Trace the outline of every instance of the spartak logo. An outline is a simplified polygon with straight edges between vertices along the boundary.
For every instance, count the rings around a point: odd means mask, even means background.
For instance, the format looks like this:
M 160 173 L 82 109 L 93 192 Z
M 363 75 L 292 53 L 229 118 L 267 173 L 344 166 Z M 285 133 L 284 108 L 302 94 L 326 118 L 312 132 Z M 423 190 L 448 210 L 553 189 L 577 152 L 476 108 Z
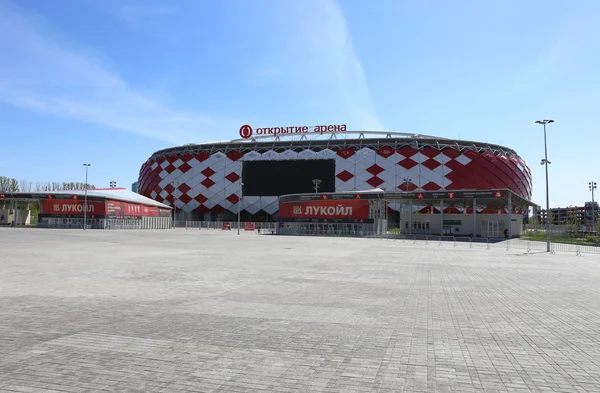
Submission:
M 251 126 L 246 124 L 246 125 L 241 126 L 239 132 L 240 136 L 245 139 L 249 139 L 252 135 L 253 134 L 253 130 Z

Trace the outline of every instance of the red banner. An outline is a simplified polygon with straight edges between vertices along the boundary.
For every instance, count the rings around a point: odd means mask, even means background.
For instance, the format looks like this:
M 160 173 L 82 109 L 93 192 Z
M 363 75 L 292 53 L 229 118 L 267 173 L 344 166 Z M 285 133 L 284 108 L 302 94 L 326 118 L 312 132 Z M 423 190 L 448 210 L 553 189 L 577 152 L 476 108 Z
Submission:
M 92 215 L 96 215 L 117 216 L 121 217 L 128 216 L 149 216 L 154 217 L 159 216 L 159 208 L 154 206 L 148 206 L 132 203 L 116 201 L 99 202 L 95 201 L 88 201 L 87 206 L 87 214 Z M 42 214 L 63 215 L 84 215 L 84 199 L 71 200 L 42 199 Z M 171 211 L 164 209 L 160 209 L 163 216 L 169 216 Z
M 278 216 L 282 218 L 315 218 L 338 219 L 365 219 L 369 218 L 369 202 L 365 200 L 321 200 L 319 201 L 300 201 L 296 202 L 280 203 L 279 208 Z
M 154 216 L 154 217 L 159 215 L 159 211 L 158 207 L 140 205 L 139 204 L 110 200 L 106 202 L 106 214 L 112 216 Z
M 84 200 L 43 200 L 42 202 L 42 211 L 44 214 L 67 215 L 84 215 Z M 105 204 L 102 202 L 87 202 L 87 215 L 105 215 Z

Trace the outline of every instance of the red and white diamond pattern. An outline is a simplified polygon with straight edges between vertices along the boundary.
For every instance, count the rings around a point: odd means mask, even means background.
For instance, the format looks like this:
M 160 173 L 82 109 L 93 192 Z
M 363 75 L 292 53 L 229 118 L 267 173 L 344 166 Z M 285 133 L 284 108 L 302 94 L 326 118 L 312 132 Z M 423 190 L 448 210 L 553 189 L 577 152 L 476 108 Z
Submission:
M 333 149 L 313 150 L 307 149 L 297 152 L 290 150 L 279 152 L 272 150 L 261 153 L 254 151 L 243 153 L 237 151 L 191 154 L 161 156 L 148 161 L 141 168 L 139 181 L 141 193 L 156 200 L 173 205 L 189 213 L 193 211 L 213 211 L 219 213 L 227 210 L 236 214 L 239 207 L 242 161 L 247 160 L 334 159 L 336 170 L 335 186 L 337 192 L 382 188 L 388 191 L 443 190 L 509 188 L 527 198 L 531 197 L 531 174 L 526 162 L 517 156 L 495 155 L 490 152 L 479 153 L 471 150 L 458 151 L 453 149 L 439 150 L 433 147 L 425 147 L 418 149 L 408 146 L 397 149 L 385 145 L 375 149 L 365 147 L 357 150 L 338 146 Z M 243 197 L 241 204 L 242 209 L 252 214 L 262 211 L 273 215 L 278 209 L 278 197 L 274 196 Z M 401 207 L 397 204 L 391 204 L 390 209 L 397 210 Z M 410 179 L 407 186 L 405 179 Z

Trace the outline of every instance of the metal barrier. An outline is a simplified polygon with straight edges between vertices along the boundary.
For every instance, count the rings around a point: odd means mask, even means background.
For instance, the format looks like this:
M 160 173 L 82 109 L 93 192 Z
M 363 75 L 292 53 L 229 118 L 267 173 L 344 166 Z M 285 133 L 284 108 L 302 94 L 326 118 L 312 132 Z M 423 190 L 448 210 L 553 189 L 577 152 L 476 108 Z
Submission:
M 223 230 L 226 226 L 233 231 L 238 229 L 238 221 L 177 221 L 175 224 L 175 228 L 179 228 L 205 230 Z M 275 232 L 277 228 L 277 223 L 271 222 L 248 222 L 253 227 L 253 231 L 260 234 L 263 234 Z M 241 222 L 239 226 L 240 230 L 245 231 L 247 222 Z

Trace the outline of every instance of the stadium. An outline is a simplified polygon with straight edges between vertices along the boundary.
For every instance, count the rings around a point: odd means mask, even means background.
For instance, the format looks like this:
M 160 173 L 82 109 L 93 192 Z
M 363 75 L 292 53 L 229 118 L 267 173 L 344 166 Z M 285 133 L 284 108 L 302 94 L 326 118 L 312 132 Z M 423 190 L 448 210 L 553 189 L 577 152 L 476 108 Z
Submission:
M 512 149 L 498 145 L 473 141 L 467 141 L 417 134 L 369 131 L 347 131 L 345 125 L 262 128 L 254 130 L 247 124 L 239 129 L 240 139 L 186 145 L 157 151 L 141 166 L 139 177 L 139 193 L 156 201 L 175 207 L 177 221 L 234 221 L 240 212 L 241 221 L 265 222 L 278 220 L 279 200 L 282 195 L 313 193 L 339 193 L 379 189 L 389 192 L 424 192 L 474 190 L 487 191 L 499 189 L 507 190 L 527 202 L 531 198 L 532 182 L 531 173 L 525 161 Z M 387 218 L 391 226 L 400 226 L 402 203 L 388 203 Z M 414 213 L 429 214 L 439 213 L 432 204 L 424 203 L 412 207 Z M 481 214 L 504 214 L 495 206 L 478 205 L 474 208 Z M 449 208 L 452 213 L 468 212 L 468 207 L 453 204 Z M 515 214 L 522 216 L 526 210 L 514 210 Z

